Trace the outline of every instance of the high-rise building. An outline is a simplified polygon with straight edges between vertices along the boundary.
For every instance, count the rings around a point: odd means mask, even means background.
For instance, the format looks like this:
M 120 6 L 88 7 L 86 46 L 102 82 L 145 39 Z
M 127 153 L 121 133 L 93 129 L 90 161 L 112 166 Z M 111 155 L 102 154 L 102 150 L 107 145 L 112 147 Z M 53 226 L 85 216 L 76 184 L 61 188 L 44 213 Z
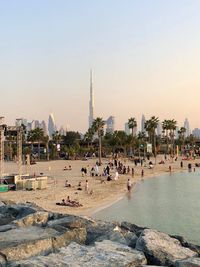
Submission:
M 52 138 L 52 136 L 56 131 L 56 130 L 55 120 L 53 114 L 52 112 L 49 116 L 48 123 L 48 127 L 49 137 Z
M 59 131 L 59 134 L 63 136 L 66 135 L 66 132 L 63 126 L 62 125 Z
M 157 127 L 157 135 L 160 136 L 162 135 L 162 122 L 159 121 Z
M 186 118 L 184 122 L 184 127 L 186 130 L 185 137 L 188 137 L 190 134 L 190 128 L 188 119 Z
M 196 138 L 200 138 L 200 129 L 199 128 L 195 128 L 192 132 L 192 133 Z
M 26 128 L 28 123 L 27 120 L 27 119 L 22 118 L 18 118 L 17 120 L 16 118 L 15 125 L 16 126 L 20 126 L 24 125 Z
M 142 115 L 141 124 L 141 132 L 145 132 L 146 131 L 145 128 L 145 124 L 146 120 L 144 114 Z
M 37 120 L 35 120 L 35 128 L 40 128 L 40 122 Z
M 46 134 L 47 136 L 47 129 L 46 122 L 44 120 L 40 123 L 40 127 L 43 131 L 45 136 Z
M 89 109 L 89 128 L 91 127 L 94 119 L 94 99 L 93 86 L 92 73 L 92 69 L 90 72 L 90 94 Z
M 106 133 L 113 133 L 115 129 L 115 118 L 112 116 L 110 116 L 106 121 Z
M 125 133 L 128 135 L 130 135 L 130 129 L 128 123 L 129 122 L 125 123 Z

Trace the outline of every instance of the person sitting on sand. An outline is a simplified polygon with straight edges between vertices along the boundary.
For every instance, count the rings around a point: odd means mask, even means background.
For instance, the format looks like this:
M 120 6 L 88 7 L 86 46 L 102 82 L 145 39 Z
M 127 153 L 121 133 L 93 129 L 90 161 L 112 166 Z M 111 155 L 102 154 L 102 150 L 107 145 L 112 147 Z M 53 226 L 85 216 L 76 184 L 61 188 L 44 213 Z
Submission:
M 68 170 L 66 166 L 63 168 L 63 171 Z
M 65 182 L 65 187 L 71 187 L 71 184 L 67 182 L 69 181 L 67 179 Z
M 79 182 L 77 190 L 82 190 L 82 187 L 81 182 Z
M 111 175 L 108 175 L 107 177 L 107 181 L 112 181 Z

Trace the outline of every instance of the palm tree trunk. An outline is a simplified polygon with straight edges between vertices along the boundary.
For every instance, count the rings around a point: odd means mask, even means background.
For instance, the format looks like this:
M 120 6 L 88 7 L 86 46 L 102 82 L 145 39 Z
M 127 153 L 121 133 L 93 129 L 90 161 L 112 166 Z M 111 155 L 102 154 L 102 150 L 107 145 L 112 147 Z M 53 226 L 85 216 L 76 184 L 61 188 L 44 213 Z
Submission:
M 40 161 L 40 142 L 38 142 L 38 158 Z
M 99 162 L 100 166 L 102 163 L 102 159 L 101 161 L 102 155 L 102 150 L 101 152 L 102 148 L 102 141 L 101 143 L 102 139 L 101 141 L 101 136 L 99 136 Z

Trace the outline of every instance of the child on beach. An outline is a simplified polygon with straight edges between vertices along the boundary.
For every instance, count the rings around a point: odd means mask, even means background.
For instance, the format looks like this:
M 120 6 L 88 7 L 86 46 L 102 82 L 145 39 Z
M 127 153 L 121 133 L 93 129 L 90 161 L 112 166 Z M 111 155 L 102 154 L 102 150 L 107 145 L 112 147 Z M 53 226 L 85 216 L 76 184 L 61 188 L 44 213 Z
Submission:
M 127 188 L 129 193 L 131 190 L 132 185 L 130 179 L 128 179 L 127 184 Z

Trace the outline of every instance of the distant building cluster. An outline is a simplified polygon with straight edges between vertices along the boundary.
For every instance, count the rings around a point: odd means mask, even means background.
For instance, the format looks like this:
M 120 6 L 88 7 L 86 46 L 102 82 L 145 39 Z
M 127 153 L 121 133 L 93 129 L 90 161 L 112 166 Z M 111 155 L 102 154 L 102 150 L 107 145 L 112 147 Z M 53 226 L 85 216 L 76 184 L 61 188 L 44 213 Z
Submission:
M 48 135 L 51 139 L 54 133 L 55 134 L 57 132 L 61 135 L 65 135 L 67 130 L 68 129 L 64 129 L 64 128 L 62 125 L 58 131 L 56 126 L 54 116 L 52 112 L 49 116 L 48 121 L 48 128 L 46 123 L 43 119 L 42 121 L 36 120 L 32 120 L 30 123 L 27 119 L 23 118 L 20 118 L 16 119 L 15 124 L 15 126 L 22 126 L 22 125 L 26 128 L 26 132 L 28 132 L 37 128 L 43 129 L 44 135 Z

